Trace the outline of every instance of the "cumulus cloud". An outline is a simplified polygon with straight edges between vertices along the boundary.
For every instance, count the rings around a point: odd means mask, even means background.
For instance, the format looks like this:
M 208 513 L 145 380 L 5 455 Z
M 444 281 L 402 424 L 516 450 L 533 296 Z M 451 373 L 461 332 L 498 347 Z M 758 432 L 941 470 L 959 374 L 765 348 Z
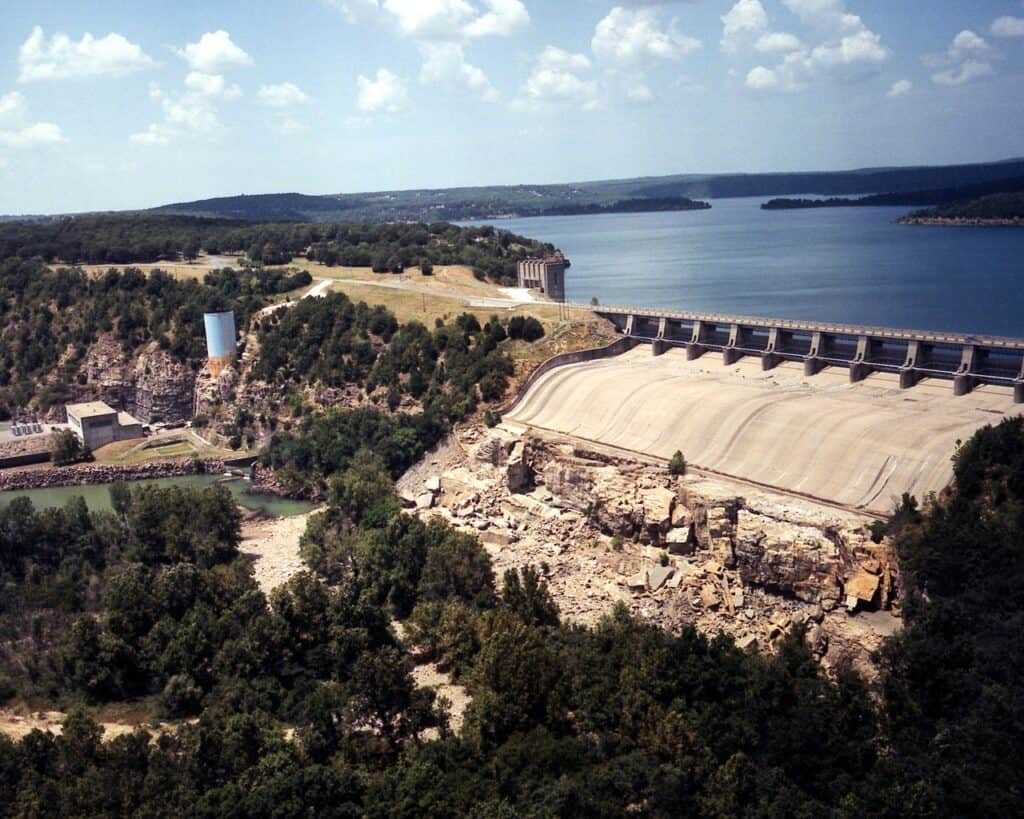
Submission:
M 376 73 L 375 77 L 371 78 L 361 75 L 357 78 L 358 94 L 357 106 L 359 110 L 367 114 L 386 113 L 396 113 L 405 109 L 408 104 L 408 92 L 405 80 L 386 69 L 381 67 Z
M 18 61 L 20 70 L 19 82 L 26 83 L 33 81 L 103 76 L 122 76 L 153 67 L 156 63 L 138 46 L 117 33 L 110 33 L 100 39 L 87 32 L 77 42 L 61 32 L 47 40 L 42 27 L 36 26 L 19 50 Z
M 215 74 L 229 68 L 250 65 L 253 61 L 251 56 L 233 42 L 228 32 L 223 30 L 204 33 L 197 42 L 187 44 L 183 49 L 179 49 L 177 53 L 194 70 L 209 74 Z
M 227 81 L 223 75 L 192 71 L 186 77 L 184 82 L 185 90 L 179 93 L 166 93 L 157 83 L 151 83 L 149 89 L 150 99 L 159 104 L 163 114 L 162 121 L 150 124 L 146 130 L 130 135 L 130 140 L 138 144 L 156 146 L 169 144 L 177 138 L 189 134 L 213 138 L 223 129 L 218 115 L 220 103 L 237 100 L 243 94 L 238 85 Z
M 475 9 L 465 0 L 384 0 L 382 7 L 388 12 L 403 34 L 419 39 L 451 39 L 460 37 L 464 26 L 475 17 Z
M 258 92 L 258 97 L 263 104 L 275 108 L 285 108 L 305 104 L 310 101 L 310 97 L 292 82 L 284 82 L 279 84 L 261 85 Z
M 485 0 L 489 10 L 464 26 L 464 34 L 468 37 L 507 36 L 526 29 L 530 23 L 530 16 L 524 4 L 519 0 Z
M 66 142 L 60 127 L 53 123 L 32 121 L 27 101 L 20 92 L 16 91 L 0 96 L 0 146 L 17 149 L 24 149 L 57 145 Z
M 549 45 L 535 58 L 532 71 L 523 86 L 513 107 L 529 110 L 550 106 L 577 107 L 583 110 L 593 110 L 599 106 L 598 83 L 581 75 L 591 71 L 591 62 L 585 55 L 573 53 Z
M 738 0 L 726 14 L 721 17 L 723 25 L 723 37 L 721 43 L 723 50 L 730 52 L 737 52 L 756 40 L 767 31 L 769 23 L 767 12 L 760 0 Z
M 667 27 L 663 27 L 656 13 L 649 9 L 630 10 L 617 5 L 597 25 L 592 41 L 592 50 L 597 58 L 619 66 L 635 66 L 662 60 L 677 60 L 701 47 L 700 40 L 678 32 L 678 21 L 672 18 Z
M 935 73 L 932 78 L 937 85 L 956 86 L 965 84 L 974 80 L 990 76 L 995 72 L 991 63 L 973 60 L 967 60 L 958 66 Z
M 425 84 L 435 84 L 459 86 L 478 94 L 484 101 L 492 102 L 497 100 L 498 94 L 482 70 L 466 61 L 463 47 L 457 43 L 424 43 L 419 46 L 424 59 L 420 74 L 420 81 Z
M 1004 16 L 997 19 L 991 24 L 990 31 L 993 36 L 1007 38 L 1024 37 L 1024 18 L 1008 16 Z
M 785 7 L 799 18 L 820 40 L 817 46 L 807 47 L 793 34 L 764 32 L 754 42 L 755 50 L 763 54 L 781 54 L 781 61 L 773 67 L 757 66 L 765 71 L 748 74 L 747 86 L 755 90 L 801 90 L 825 78 L 843 81 L 855 80 L 877 73 L 879 66 L 889 59 L 890 52 L 882 43 L 880 35 L 869 29 L 858 16 L 847 11 L 844 0 L 782 0 Z
M 994 74 L 994 68 L 991 62 L 993 55 L 991 47 L 985 39 L 972 30 L 963 30 L 955 36 L 945 55 L 926 57 L 926 64 L 937 70 L 932 75 L 932 79 L 935 84 L 946 86 L 959 86 Z
M 764 66 L 757 66 L 749 71 L 746 77 L 745 82 L 746 87 L 756 91 L 775 90 L 779 88 L 781 84 L 777 72 Z
M 774 55 L 791 53 L 803 49 L 803 44 L 799 38 L 793 34 L 782 32 L 768 32 L 760 36 L 755 43 L 755 50 L 760 53 Z
M 893 84 L 887 94 L 888 98 L 895 98 L 903 96 L 907 94 L 913 89 L 913 82 L 904 79 L 896 82 Z

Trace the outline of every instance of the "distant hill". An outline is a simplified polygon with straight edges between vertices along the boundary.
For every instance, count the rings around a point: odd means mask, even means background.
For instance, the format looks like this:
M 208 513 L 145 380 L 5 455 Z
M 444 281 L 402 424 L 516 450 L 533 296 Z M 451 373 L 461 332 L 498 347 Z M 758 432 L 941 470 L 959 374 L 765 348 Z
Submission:
M 762 210 L 784 210 L 847 207 L 907 206 L 914 207 L 954 204 L 999 194 L 1015 194 L 1024 190 L 1024 177 L 1012 177 L 983 183 L 935 190 L 877 194 L 856 198 L 847 198 L 833 197 L 826 199 L 791 199 L 783 198 L 773 199 L 761 205 Z
M 556 185 L 528 185 L 411 190 L 313 196 L 296 193 L 233 196 L 171 204 L 153 209 L 160 212 L 252 220 L 282 220 L 326 222 L 350 221 L 453 221 L 582 213 L 701 208 L 707 204 L 689 200 L 749 196 L 784 196 L 806 194 L 833 196 L 915 192 L 982 184 L 1013 177 L 1024 177 L 1024 158 L 968 165 L 862 169 L 837 172 L 683 175 L 595 181 Z

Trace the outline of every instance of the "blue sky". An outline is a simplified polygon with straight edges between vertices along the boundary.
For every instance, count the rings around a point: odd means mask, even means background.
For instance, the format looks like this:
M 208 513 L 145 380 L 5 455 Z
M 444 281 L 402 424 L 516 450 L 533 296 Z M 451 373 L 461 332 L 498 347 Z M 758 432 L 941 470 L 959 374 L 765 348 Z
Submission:
M 78 0 L 6 0 L 0 40 L 0 213 L 61 212 L 142 207 L 206 196 L 287 191 L 326 193 L 455 185 L 557 182 L 687 172 L 798 170 L 990 160 L 1024 155 L 1024 6 L 1021 0 L 696 0 L 661 3 L 627 0 L 269 0 L 83 3 Z

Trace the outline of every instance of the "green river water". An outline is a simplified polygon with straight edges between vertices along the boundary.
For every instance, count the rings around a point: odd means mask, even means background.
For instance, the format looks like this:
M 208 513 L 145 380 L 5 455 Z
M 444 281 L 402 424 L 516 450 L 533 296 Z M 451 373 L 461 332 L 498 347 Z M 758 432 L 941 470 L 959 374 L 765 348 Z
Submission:
M 306 513 L 314 507 L 310 503 L 248 492 L 251 483 L 242 479 L 225 480 L 222 475 L 193 475 L 177 477 L 139 480 L 131 482 L 132 486 L 154 485 L 159 486 L 210 486 L 222 480 L 239 504 L 249 509 L 262 511 L 266 515 L 277 517 L 288 517 Z M 71 497 L 82 496 L 92 511 L 111 509 L 109 490 L 110 484 L 90 485 L 0 492 L 0 508 L 4 507 L 17 497 L 29 497 L 36 508 L 61 506 Z

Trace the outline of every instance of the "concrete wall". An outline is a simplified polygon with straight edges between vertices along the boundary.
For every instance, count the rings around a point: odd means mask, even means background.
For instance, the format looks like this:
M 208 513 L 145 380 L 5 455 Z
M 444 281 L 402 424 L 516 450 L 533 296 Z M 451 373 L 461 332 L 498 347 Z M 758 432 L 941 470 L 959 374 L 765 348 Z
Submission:
M 630 350 L 640 344 L 640 340 L 629 338 L 622 338 L 605 347 L 560 354 L 553 357 L 542 363 L 519 388 L 514 399 L 500 410 L 503 413 L 512 411 L 521 401 L 535 382 L 548 372 L 556 368 L 563 366 L 614 357 Z

